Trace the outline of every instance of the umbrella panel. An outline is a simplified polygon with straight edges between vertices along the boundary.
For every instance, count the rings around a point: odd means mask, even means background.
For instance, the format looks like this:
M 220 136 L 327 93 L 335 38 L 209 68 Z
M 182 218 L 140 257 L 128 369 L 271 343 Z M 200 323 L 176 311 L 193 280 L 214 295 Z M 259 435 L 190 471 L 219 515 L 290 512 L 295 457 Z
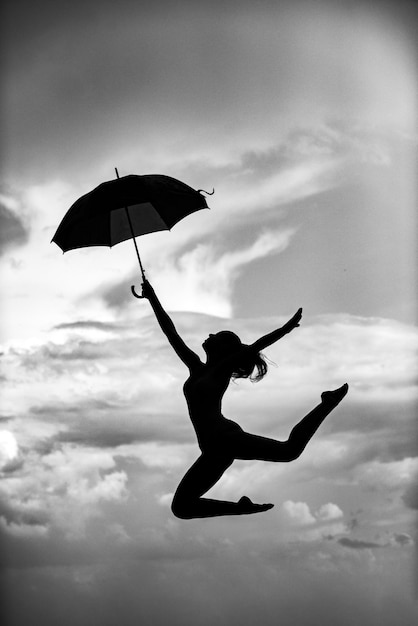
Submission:
M 139 204 L 128 206 L 130 216 L 133 229 L 134 236 L 137 236 L 154 232 L 165 230 L 169 228 L 151 203 L 148 202 Z M 126 240 L 132 237 L 132 235 L 125 208 L 120 208 L 110 212 L 110 242 L 108 245 L 112 246 L 118 243 Z
M 84 219 L 82 223 L 75 221 L 67 223 L 59 229 L 52 239 L 64 252 L 75 249 L 92 246 L 110 246 L 109 239 L 109 217 L 104 216 L 99 220 L 96 216 Z

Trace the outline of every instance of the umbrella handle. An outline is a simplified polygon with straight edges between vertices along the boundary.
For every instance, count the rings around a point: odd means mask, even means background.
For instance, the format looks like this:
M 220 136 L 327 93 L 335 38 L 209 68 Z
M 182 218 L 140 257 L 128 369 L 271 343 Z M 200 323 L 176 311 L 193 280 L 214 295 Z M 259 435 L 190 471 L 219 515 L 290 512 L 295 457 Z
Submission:
M 131 287 L 131 291 L 134 297 L 138 298 L 139 299 L 144 299 L 145 297 L 146 296 L 138 295 L 135 290 L 135 286 L 133 284 Z

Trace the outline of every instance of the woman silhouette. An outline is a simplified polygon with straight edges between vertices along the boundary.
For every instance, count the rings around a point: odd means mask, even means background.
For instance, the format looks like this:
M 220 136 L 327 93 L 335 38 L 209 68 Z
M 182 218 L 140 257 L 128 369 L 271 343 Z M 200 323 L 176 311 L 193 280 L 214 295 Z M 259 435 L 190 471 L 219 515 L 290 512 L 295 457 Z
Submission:
M 262 337 L 250 345 L 245 345 L 234 332 L 224 331 L 209 335 L 202 345 L 207 356 L 206 364 L 187 346 L 177 332 L 172 321 L 161 305 L 150 283 L 145 280 L 142 286 L 142 296 L 149 300 L 160 326 L 174 350 L 191 372 L 183 387 L 191 420 L 196 432 L 201 454 L 181 481 L 173 498 L 172 509 L 174 515 L 182 519 L 200 518 L 216 516 L 249 514 L 265 511 L 272 508 L 274 504 L 255 504 L 245 495 L 237 502 L 201 498 L 221 477 L 234 460 L 259 460 L 275 462 L 289 462 L 299 457 L 305 447 L 327 415 L 339 404 L 348 391 L 347 383 L 335 390 L 322 393 L 320 403 L 294 427 L 287 441 L 283 442 L 247 433 L 237 424 L 222 415 L 221 402 L 231 378 L 249 378 L 254 381 L 260 380 L 267 373 L 267 365 L 260 351 L 278 340 L 298 326 L 302 316 L 302 308 L 282 327 Z M 256 368 L 256 376 L 252 375 Z

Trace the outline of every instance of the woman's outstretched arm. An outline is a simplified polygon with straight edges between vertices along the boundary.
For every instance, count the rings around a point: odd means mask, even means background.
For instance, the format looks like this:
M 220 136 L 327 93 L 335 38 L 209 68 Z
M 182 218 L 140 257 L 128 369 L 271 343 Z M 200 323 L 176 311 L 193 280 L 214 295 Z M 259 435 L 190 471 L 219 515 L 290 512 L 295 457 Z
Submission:
M 142 296 L 148 299 L 154 312 L 158 322 L 162 330 L 167 337 L 171 345 L 176 353 L 189 369 L 191 369 L 196 365 L 201 363 L 199 358 L 184 342 L 178 333 L 171 319 L 162 306 L 153 288 L 149 282 L 145 280 L 142 285 Z
M 300 321 L 302 317 L 302 308 L 300 308 L 294 316 L 282 327 L 273 331 L 270 333 L 265 335 L 251 344 L 251 348 L 258 352 L 262 350 L 280 339 L 285 335 L 291 332 L 292 330 L 300 325 Z
M 294 316 L 282 327 L 273 331 L 257 340 L 252 344 L 248 346 L 243 345 L 235 351 L 228 355 L 217 363 L 216 367 L 219 372 L 228 371 L 244 356 L 246 351 L 249 350 L 254 353 L 259 353 L 265 348 L 277 341 L 292 330 L 300 325 L 299 323 L 302 316 L 302 309 L 300 308 Z

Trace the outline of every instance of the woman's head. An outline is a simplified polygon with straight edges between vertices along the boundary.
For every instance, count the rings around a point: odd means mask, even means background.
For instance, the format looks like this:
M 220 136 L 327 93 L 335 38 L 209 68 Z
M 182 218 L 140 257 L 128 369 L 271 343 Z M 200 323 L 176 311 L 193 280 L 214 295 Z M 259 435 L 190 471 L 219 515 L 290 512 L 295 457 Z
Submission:
M 237 357 L 233 365 L 232 378 L 249 378 L 253 382 L 257 382 L 263 378 L 267 372 L 267 364 L 262 354 L 255 352 L 247 345 L 242 343 L 240 338 L 234 332 L 225 330 L 211 335 L 204 341 L 202 345 L 209 359 L 214 360 L 220 360 L 235 353 Z M 254 369 L 257 369 L 257 373 L 253 375 Z
M 236 334 L 231 331 L 225 331 L 221 331 L 215 334 L 209 334 L 209 337 L 204 341 L 202 345 L 208 357 L 224 357 L 235 351 L 239 350 L 242 345 L 240 338 Z

